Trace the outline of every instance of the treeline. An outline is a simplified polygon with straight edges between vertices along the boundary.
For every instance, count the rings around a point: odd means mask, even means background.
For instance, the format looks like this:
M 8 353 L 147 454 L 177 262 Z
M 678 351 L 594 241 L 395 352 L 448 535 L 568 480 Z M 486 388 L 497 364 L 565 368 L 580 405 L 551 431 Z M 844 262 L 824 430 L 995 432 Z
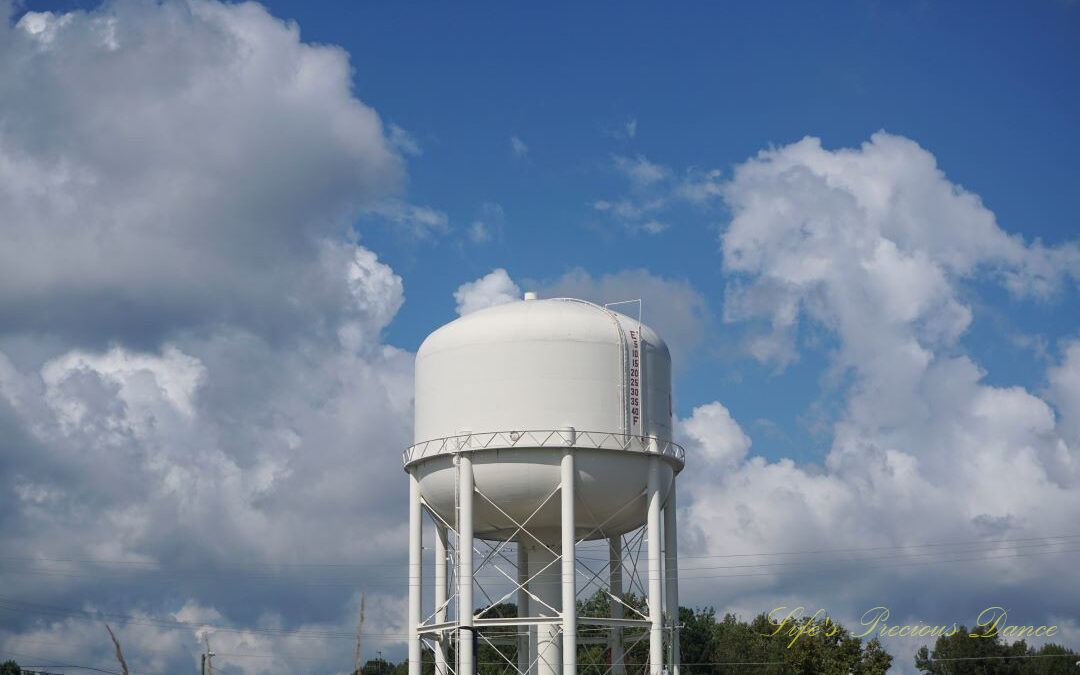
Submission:
M 778 628 L 764 612 L 747 622 L 730 613 L 718 618 L 713 608 L 693 609 L 682 607 L 680 611 L 680 650 L 684 675 L 885 675 L 894 661 L 878 639 L 863 640 L 832 620 L 805 618 Z M 1055 643 L 1033 648 L 1021 640 L 1007 645 L 999 636 L 972 638 L 962 625 L 953 636 L 938 638 L 932 647 L 923 646 L 915 657 L 915 667 L 926 675 L 1076 675 L 1080 654 Z M 512 643 L 512 629 L 491 628 L 482 632 L 491 641 L 509 643 L 500 645 L 502 656 L 482 641 L 476 649 L 479 675 L 501 675 L 515 671 L 509 665 L 516 662 L 516 649 Z M 610 666 L 610 654 L 604 645 L 581 645 L 578 652 L 579 675 L 603 675 Z M 636 642 L 632 631 L 625 632 L 627 675 L 647 674 L 648 638 Z M 359 675 L 408 675 L 408 662 L 394 663 L 379 659 L 366 662 Z M 606 607 L 592 605 L 604 602 L 594 597 L 580 606 L 581 614 L 605 615 Z M 515 616 L 517 607 L 510 603 L 493 607 L 485 616 Z M 424 653 L 423 675 L 434 675 L 434 666 L 429 653 Z
M 979 637 L 970 637 L 970 632 L 965 626 L 961 626 L 953 636 L 938 638 L 932 650 L 924 646 L 916 654 L 915 665 L 924 674 L 935 675 L 1076 675 L 1080 670 L 1080 654 L 1059 644 L 1049 643 L 1037 648 L 1029 646 L 1023 639 L 1006 645 L 998 635 L 991 638 Z
M 746 622 L 729 613 L 718 619 L 712 608 L 696 609 L 680 608 L 682 672 L 688 675 L 885 675 L 894 660 L 877 639 L 864 640 L 854 636 L 841 625 L 826 619 L 813 621 L 807 618 L 778 627 L 763 613 Z M 1080 654 L 1055 643 L 1032 648 L 1022 639 L 1007 645 L 999 636 L 971 638 L 963 625 L 953 635 L 938 637 L 932 648 L 924 645 L 915 656 L 914 665 L 924 675 L 1076 675 Z M 484 638 L 499 645 L 502 655 L 482 639 L 478 645 L 477 659 L 479 675 L 501 675 L 512 672 L 516 657 L 512 628 L 489 628 L 482 631 Z M 644 633 L 625 630 L 627 675 L 647 673 L 648 647 Z M 579 673 L 602 675 L 609 670 L 610 655 L 605 644 L 582 644 L 578 652 Z M 380 658 L 365 662 L 358 675 L 408 675 L 408 662 L 394 663 Z M 492 607 L 484 616 L 515 616 L 517 607 L 510 603 Z M 13 660 L 0 665 L 0 675 L 19 675 L 21 671 Z M 604 611 L 604 607 L 591 605 L 604 602 L 596 598 L 583 603 L 582 613 L 595 615 L 590 610 Z M 430 653 L 424 652 L 423 675 L 433 675 L 435 667 Z M 582 637 L 592 637 L 588 629 L 582 629 Z
M 893 660 L 877 639 L 866 641 L 856 638 L 838 624 L 806 619 L 786 625 L 780 630 L 763 613 L 747 623 L 730 614 L 718 619 L 713 608 L 694 610 L 683 607 L 680 611 L 680 647 L 683 673 L 687 675 L 704 675 L 710 673 L 765 675 L 817 674 L 824 675 L 885 675 Z M 488 639 L 500 644 L 501 655 L 481 640 L 477 650 L 477 668 L 480 675 L 500 675 L 514 671 L 509 665 L 516 662 L 516 648 L 512 643 L 512 629 L 490 629 L 482 632 Z M 635 675 L 647 672 L 648 642 L 645 632 L 624 631 L 626 673 Z M 582 675 L 608 673 L 610 654 L 605 644 L 579 645 L 578 656 L 578 672 Z M 407 675 L 407 662 L 396 664 L 378 659 L 366 662 L 359 675 Z M 513 616 L 517 610 L 511 603 L 493 608 L 484 616 Z M 425 653 L 422 671 L 426 675 L 433 675 L 434 669 L 430 654 Z M 580 635 L 590 637 L 589 629 L 581 627 Z M 798 632 L 798 639 L 792 639 L 791 630 Z M 596 630 L 596 637 L 603 635 L 603 631 Z

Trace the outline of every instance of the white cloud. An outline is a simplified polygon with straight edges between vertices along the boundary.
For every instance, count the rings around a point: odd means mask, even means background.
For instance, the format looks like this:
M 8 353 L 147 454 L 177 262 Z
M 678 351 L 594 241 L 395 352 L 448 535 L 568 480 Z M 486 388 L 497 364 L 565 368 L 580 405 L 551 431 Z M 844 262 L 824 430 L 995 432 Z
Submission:
M 462 284 L 454 293 L 458 314 L 462 316 L 482 309 L 515 301 L 522 299 L 521 290 L 513 281 L 506 270 L 499 268 L 486 275 L 474 281 Z
M 429 207 L 411 204 L 397 200 L 391 200 L 378 203 L 365 209 L 365 213 L 390 224 L 418 239 L 427 239 L 444 234 L 450 230 L 449 217 L 442 211 Z
M 681 180 L 675 191 L 677 196 L 693 204 L 702 205 L 712 200 L 722 197 L 724 182 L 724 174 L 721 170 L 702 171 L 691 168 Z
M 522 159 L 526 158 L 528 156 L 529 148 L 523 140 L 517 136 L 511 136 L 510 141 L 510 146 L 512 154 L 517 158 Z
M 409 443 L 412 408 L 412 355 L 377 343 L 379 332 L 401 302 L 400 280 L 363 249 L 340 271 L 359 299 L 352 320 L 344 324 L 340 343 L 313 331 L 295 335 L 290 344 L 276 344 L 243 329 L 223 327 L 205 335 L 179 339 L 149 353 L 119 346 L 100 353 L 81 349 L 60 354 L 35 371 L 17 368 L 0 353 L 0 425 L 7 439 L 5 468 L 0 477 L 6 495 L 4 540 L 34 559 L 4 568 L 5 597 L 68 607 L 90 600 L 115 613 L 132 613 L 117 597 L 137 597 L 150 614 L 176 612 L 175 597 L 214 608 L 224 619 L 207 618 L 207 623 L 257 626 L 265 613 L 280 615 L 283 632 L 305 629 L 305 621 L 291 616 L 302 594 L 332 583 L 353 590 L 368 583 L 384 584 L 379 566 L 393 560 L 404 541 L 395 496 L 400 486 L 384 478 L 400 472 L 399 451 Z M 40 633 L 66 639 L 66 627 L 34 628 L 35 610 L 0 631 L 0 647 L 10 649 Z M 133 644 L 167 652 L 162 658 L 172 662 L 190 649 L 195 630 L 185 645 L 148 636 Z M 344 574 L 287 565 L 296 559 L 305 563 L 352 561 L 377 566 Z M 287 638 L 253 634 L 248 646 L 279 655 L 294 654 Z M 334 640 L 318 649 L 328 663 L 346 658 L 352 644 Z M 318 623 L 341 622 L 341 596 L 323 602 Z M 88 653 L 101 653 L 94 639 L 73 643 Z M 267 671 L 243 663 L 243 672 L 290 672 L 286 664 Z M 137 562 L 115 569 L 89 560 Z M 230 633 L 211 639 L 229 642 L 239 637 Z M 364 462 L 364 472 L 347 470 L 358 461 Z M 219 570 L 207 579 L 205 569 Z
M 446 214 L 404 201 L 402 152 L 412 153 L 408 134 L 382 125 L 376 112 L 353 96 L 349 58 L 340 48 L 301 43 L 298 26 L 271 17 L 261 5 L 168 0 L 162 3 L 110 3 L 89 12 L 26 14 L 0 29 L 0 315 L 0 513 L 0 539 L 27 557 L 0 570 L 4 600 L 37 603 L 9 616 L 0 632 L 0 649 L 115 667 L 101 623 L 80 610 L 133 616 L 114 624 L 134 671 L 182 672 L 194 666 L 200 624 L 245 626 L 244 632 L 215 631 L 210 639 L 223 651 L 269 652 L 274 658 L 214 662 L 241 673 L 296 673 L 294 658 L 304 656 L 304 666 L 329 672 L 351 662 L 352 640 L 298 638 L 296 630 L 351 632 L 357 588 L 369 585 L 369 624 L 389 635 L 402 631 L 397 584 L 385 577 L 405 543 L 399 498 L 400 452 L 411 440 L 412 356 L 383 342 L 382 333 L 404 302 L 403 281 L 371 251 L 341 236 L 356 215 L 366 212 L 423 237 L 448 230 Z M 170 628 L 150 622 L 175 616 L 196 625 Z M 356 562 L 347 572 L 317 564 Z
M 658 201 L 643 203 L 635 203 L 628 200 L 624 200 L 614 203 L 601 200 L 593 203 L 593 208 L 597 211 L 604 213 L 610 213 L 622 222 L 624 227 L 631 232 L 643 232 L 650 235 L 660 234 L 670 228 L 670 224 L 653 218 L 647 220 L 643 219 L 646 214 L 659 208 L 663 204 Z
M 671 176 L 671 170 L 667 167 L 650 161 L 642 155 L 632 158 L 615 154 L 613 161 L 615 168 L 629 179 L 634 186 L 641 187 L 646 187 L 667 179 Z
M 369 595 L 369 626 L 392 643 L 402 630 L 401 583 L 392 571 L 405 542 L 401 496 L 399 450 L 409 442 L 412 410 L 412 356 L 381 342 L 382 333 L 404 302 L 403 280 L 370 251 L 337 238 L 350 216 L 366 211 L 422 237 L 449 230 L 446 214 L 402 200 L 403 154 L 416 143 L 352 95 L 345 52 L 301 43 L 298 29 L 255 6 L 196 1 L 113 5 L 83 14 L 27 13 L 0 41 L 0 305 L 4 335 L 41 342 L 37 361 L 0 353 L 0 531 L 6 546 L 32 557 L 0 572 L 5 595 L 55 606 L 125 613 L 138 619 L 120 633 L 136 671 L 177 672 L 191 668 L 203 625 L 229 622 L 257 628 L 211 636 L 225 650 L 273 653 L 274 659 L 237 662 L 240 672 L 296 672 L 292 659 L 321 658 L 311 669 L 332 670 L 351 658 L 352 641 L 279 636 L 271 630 L 349 633 L 358 584 L 391 591 Z M 674 198 L 704 204 L 722 195 L 735 217 L 723 238 L 726 272 L 734 277 L 725 311 L 732 321 L 763 319 L 769 328 L 750 345 L 762 361 L 783 364 L 799 357 L 799 327 L 810 321 L 837 336 L 834 369 L 851 383 L 823 465 L 763 460 L 722 401 L 699 407 L 679 427 L 689 450 L 683 530 L 689 553 L 759 553 L 784 548 L 900 546 L 939 540 L 1036 537 L 1070 531 L 1079 517 L 1080 346 L 1066 341 L 1043 394 L 986 383 L 982 367 L 963 354 L 960 339 L 974 315 L 957 286 L 964 279 L 995 278 L 1020 297 L 1050 298 L 1077 266 L 1076 247 L 1047 248 L 1006 234 L 976 197 L 946 180 L 927 151 L 906 140 L 880 133 L 860 149 L 828 152 L 812 139 L 760 154 L 724 183 L 717 172 L 675 174 L 641 157 L 615 160 L 634 191 L 625 199 L 595 202 L 595 209 L 658 227 Z M 778 598 L 810 595 L 849 614 L 873 593 L 958 605 L 1000 598 L 1051 616 L 1071 616 L 1079 598 L 1065 557 L 1031 557 L 893 572 L 874 564 L 838 573 L 842 582 L 821 592 L 778 566 L 741 586 L 732 606 L 759 610 Z M 700 345 L 708 328 L 707 302 L 689 283 L 636 270 L 598 276 L 577 269 L 543 285 L 542 295 L 572 295 L 604 302 L 642 297 L 646 321 L 668 338 L 677 361 Z M 99 624 L 26 610 L 0 629 L 0 647 L 13 652 L 46 642 L 53 656 L 110 655 Z M 521 296 L 505 269 L 497 269 L 454 293 L 461 314 Z M 693 581 L 688 564 L 684 598 L 708 598 L 716 583 Z M 197 625 L 169 631 L 140 620 L 171 616 Z M 336 577 L 317 563 L 369 563 Z M 495 221 L 483 214 L 475 220 L 489 236 Z M 529 149 L 515 136 L 510 149 L 523 158 Z M 301 605 L 313 616 L 298 619 L 286 611 Z M 131 563 L 109 568 L 86 559 Z
M 389 141 L 400 153 L 412 156 L 419 156 L 423 154 L 421 146 L 414 136 L 400 126 L 391 123 L 388 127 L 389 137 Z
M 638 222 L 648 214 L 661 209 L 664 205 L 663 200 L 659 199 L 640 201 L 635 201 L 628 199 L 622 199 L 614 202 L 603 200 L 593 201 L 592 206 L 596 211 L 611 214 L 618 219 L 625 222 L 630 229 L 640 227 Z
M 468 232 L 469 239 L 475 244 L 480 244 L 487 243 L 491 238 L 491 234 L 487 225 L 483 221 L 478 220 L 471 222 Z
M 612 220 L 631 233 L 660 234 L 670 227 L 668 220 L 656 216 L 671 207 L 674 195 L 671 184 L 673 173 L 670 168 L 653 162 L 641 155 L 634 158 L 614 154 L 613 167 L 629 182 L 629 191 L 618 199 L 595 200 L 590 204 L 595 211 L 609 215 Z
M 16 656 L 21 663 L 77 663 L 112 672 L 118 668 L 111 642 L 105 630 L 105 622 L 109 622 L 121 645 L 125 659 L 132 672 L 185 672 L 198 669 L 205 639 L 215 654 L 212 666 L 219 672 L 283 675 L 320 668 L 337 673 L 350 672 L 353 650 L 354 617 L 358 594 L 350 594 L 350 610 L 340 622 L 303 622 L 292 629 L 281 626 L 281 617 L 270 612 L 261 614 L 249 629 L 220 627 L 227 620 L 215 606 L 188 600 L 175 610 L 159 613 L 135 610 L 122 619 L 113 614 L 100 614 L 102 607 L 86 606 L 74 617 L 57 617 L 16 636 L 0 628 L 0 644 L 4 645 L 5 654 Z M 364 629 L 367 636 L 362 655 L 363 660 L 372 658 L 387 645 L 382 636 L 400 630 L 390 617 L 404 609 L 383 594 L 367 594 Z M 60 666 L 51 666 L 50 670 L 65 670 Z
M 666 231 L 671 226 L 667 223 L 653 219 L 640 224 L 640 229 L 650 235 L 655 235 Z
M 998 279 L 1017 295 L 1046 297 L 1060 287 L 1062 278 L 1080 271 L 1080 254 L 1072 243 L 1052 250 L 1005 233 L 977 197 L 948 181 L 930 154 L 909 140 L 881 132 L 857 150 L 825 151 L 815 138 L 762 153 L 739 167 L 723 193 L 735 216 L 722 237 L 726 272 L 753 280 L 730 288 L 725 311 L 730 320 L 757 318 L 768 320 L 771 329 L 755 347 L 763 360 L 790 361 L 798 316 L 803 314 L 840 332 L 848 365 L 870 366 L 874 355 L 891 354 L 873 366 L 907 372 L 906 358 L 921 368 L 926 349 L 955 342 L 971 322 L 971 310 L 957 298 L 956 282 L 982 274 Z
M 477 218 L 471 223 L 467 233 L 470 241 L 474 244 L 483 244 L 494 240 L 501 239 L 505 223 L 505 211 L 500 204 L 493 202 L 486 202 L 481 205 Z
M 352 259 L 347 265 L 347 282 L 353 301 L 339 330 L 339 337 L 343 346 L 352 351 L 356 351 L 377 346 L 383 330 L 397 313 L 404 301 L 404 296 L 402 280 L 390 267 L 379 262 L 375 253 L 361 247 L 355 247 Z
M 751 445 L 721 403 L 699 407 L 679 425 L 688 449 L 686 536 L 695 551 L 745 555 L 745 566 L 716 574 L 750 574 L 740 581 L 738 605 L 757 611 L 770 604 L 815 603 L 847 623 L 854 622 L 868 601 L 891 604 L 898 615 L 946 614 L 923 619 L 971 622 L 987 604 L 1007 604 L 1032 623 L 1042 623 L 1080 601 L 1076 586 L 1060 582 L 1072 573 L 1066 542 L 1036 539 L 1072 533 L 1080 511 L 1080 446 L 1077 435 L 1080 348 L 1066 342 L 1060 364 L 1049 369 L 1046 400 L 1023 388 L 986 384 L 984 369 L 964 353 L 960 339 L 975 317 L 959 288 L 961 280 L 996 279 L 1020 297 L 1048 298 L 1075 269 L 1073 244 L 1052 249 L 1028 244 L 1002 230 L 978 198 L 948 181 L 928 152 L 909 140 L 879 132 L 859 149 L 827 151 L 814 138 L 765 152 L 737 167 L 731 180 L 718 186 L 734 217 L 722 236 L 725 271 L 730 280 L 724 314 L 729 321 L 763 320 L 769 328 L 749 345 L 756 358 L 783 365 L 799 356 L 799 328 L 809 323 L 836 336 L 829 378 L 847 384 L 823 466 L 743 455 Z M 880 552 L 761 558 L 749 555 L 780 551 L 855 550 Z M 973 548 L 910 548 L 927 542 L 990 542 Z M 917 645 L 896 643 L 897 656 L 906 660 Z M 1019 548 L 1000 541 L 1035 541 Z M 811 586 L 806 578 L 829 579 Z
M 116 346 L 107 352 L 98 354 L 75 350 L 47 362 L 41 370 L 41 379 L 45 387 L 45 400 L 56 415 L 57 422 L 65 429 L 76 429 L 87 423 L 87 417 L 93 414 L 92 407 L 102 403 L 97 396 L 85 396 L 78 381 L 88 376 L 99 381 L 99 386 L 110 392 L 119 405 L 107 411 L 104 419 L 97 423 L 113 430 L 137 433 L 145 432 L 149 426 L 159 423 L 163 415 L 177 414 L 187 421 L 194 417 L 194 398 L 197 388 L 206 376 L 206 370 L 198 360 L 171 346 L 160 355 L 131 353 Z
M 710 471 L 726 470 L 742 462 L 751 445 L 751 441 L 731 415 L 729 410 L 717 401 L 694 409 L 692 416 L 681 422 L 679 434 L 694 440 L 696 452 L 694 461 Z
M 1056 406 L 1061 427 L 1072 445 L 1080 447 L 1080 339 L 1068 341 L 1064 345 L 1062 362 L 1048 370 L 1049 390 L 1049 398 Z
M 227 5 L 195 0 L 157 4 L 109 4 L 90 12 L 24 14 L 0 42 L 0 214 L 0 308 L 7 330 L 33 329 L 103 337 L 118 327 L 131 327 L 135 316 L 143 333 L 161 333 L 200 317 L 204 322 L 240 321 L 264 331 L 310 321 L 339 305 L 344 290 L 340 277 L 319 277 L 321 238 L 335 236 L 357 209 L 400 190 L 404 169 L 374 110 L 352 95 L 350 65 L 342 49 L 301 43 L 297 26 L 273 18 L 258 4 Z M 303 286 L 306 303 L 280 302 Z

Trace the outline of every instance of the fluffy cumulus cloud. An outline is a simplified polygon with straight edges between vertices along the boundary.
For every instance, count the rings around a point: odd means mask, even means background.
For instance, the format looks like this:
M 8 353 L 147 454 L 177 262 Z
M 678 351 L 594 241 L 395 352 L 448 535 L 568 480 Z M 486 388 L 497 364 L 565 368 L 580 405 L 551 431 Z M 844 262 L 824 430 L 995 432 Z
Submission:
M 359 589 L 366 589 L 365 648 L 401 646 L 404 499 L 394 476 L 412 427 L 412 357 L 382 338 L 406 298 L 402 278 L 346 231 L 355 218 L 373 217 L 420 239 L 449 231 L 447 214 L 405 202 L 403 156 L 422 152 L 408 131 L 389 125 L 353 93 L 347 54 L 301 41 L 299 29 L 253 4 L 169 0 L 120 2 L 87 12 L 24 14 L 0 25 L 0 439 L 0 533 L 7 552 L 0 564 L 0 649 L 19 657 L 110 668 L 111 648 L 100 622 L 113 621 L 133 671 L 184 672 L 194 666 L 202 638 L 210 638 L 222 670 L 239 673 L 350 672 Z M 1032 623 L 1060 622 L 1075 645 L 1080 590 L 1066 554 L 1080 514 L 1080 340 L 1048 347 L 1051 363 L 1040 391 L 991 383 L 962 342 L 976 316 L 967 289 L 997 283 L 1022 302 L 1053 302 L 1080 269 L 1076 245 L 1046 246 L 1007 233 L 975 196 L 949 181 L 929 153 L 910 140 L 880 133 L 859 148 L 829 151 L 813 138 L 763 152 L 726 174 L 696 170 L 681 174 L 641 156 L 612 159 L 629 186 L 623 198 L 595 202 L 594 209 L 643 232 L 664 232 L 671 204 L 725 204 L 732 217 L 721 238 L 727 287 L 722 319 L 749 328 L 746 353 L 780 372 L 814 346 L 802 338 L 807 329 L 832 336 L 828 377 L 842 396 L 821 464 L 767 459 L 722 400 L 699 407 L 677 425 L 692 468 L 682 478 L 684 596 L 747 612 L 794 602 L 823 606 L 849 624 L 872 602 L 890 603 L 901 620 L 953 621 L 940 613 L 1000 603 Z M 643 299 L 643 319 L 666 336 L 678 363 L 697 352 L 713 322 L 705 297 L 687 282 L 636 269 L 598 276 L 582 269 L 520 286 L 500 267 L 454 293 L 460 315 L 521 297 L 521 288 L 602 302 Z M 468 235 L 477 243 L 499 239 L 503 210 L 494 204 L 479 215 Z M 510 149 L 524 159 L 528 147 L 515 137 Z M 825 554 L 771 555 L 783 551 L 833 551 Z
M 138 316 L 138 329 L 152 336 L 196 319 L 257 324 L 260 330 L 324 315 L 342 305 L 345 289 L 336 276 L 319 273 L 325 240 L 349 214 L 399 189 L 404 169 L 375 111 L 352 95 L 349 59 L 341 49 L 302 43 L 297 26 L 274 19 L 261 6 L 194 2 L 113 3 L 89 13 L 25 13 L 0 41 L 0 205 L 5 246 L 0 251 L 0 308 L 10 327 L 103 335 Z
M 964 352 L 961 339 L 975 315 L 960 284 L 998 282 L 1019 298 L 1051 300 L 1068 278 L 1077 276 L 1077 249 L 1072 243 L 1051 249 L 1006 233 L 976 196 L 951 183 L 928 152 L 909 140 L 880 132 L 858 149 L 828 151 L 814 138 L 765 152 L 737 167 L 731 179 L 704 192 L 722 195 L 733 216 L 722 236 L 724 266 L 729 278 L 725 320 L 763 326 L 747 343 L 750 355 L 781 368 L 800 357 L 800 328 L 824 329 L 835 337 L 830 379 L 842 383 L 843 405 L 831 428 L 831 445 L 822 465 L 801 465 L 789 460 L 768 461 L 749 452 L 751 440 L 720 402 L 700 407 L 679 425 L 695 469 L 684 481 L 690 493 L 686 539 L 693 554 L 739 554 L 699 564 L 690 585 L 738 583 L 737 606 L 751 612 L 791 603 L 816 605 L 851 623 L 873 605 L 893 603 L 893 621 L 969 622 L 987 605 L 1009 606 L 1018 622 L 1041 624 L 1067 615 L 1080 599 L 1073 568 L 1075 524 L 1080 516 L 1080 444 L 1077 433 L 1080 349 L 1069 341 L 1048 374 L 1046 392 L 987 384 L 983 368 Z M 904 659 L 921 641 L 894 644 Z M 772 556 L 779 551 L 810 552 L 826 549 L 834 553 Z M 1075 631 L 1062 639 L 1076 643 Z
M 1050 386 L 1049 399 L 1061 411 L 1060 426 L 1072 444 L 1080 445 L 1080 340 L 1071 340 L 1064 346 L 1062 362 L 1049 370 L 1048 377 Z
M 453 293 L 457 304 L 457 313 L 462 316 L 483 309 L 519 300 L 523 297 L 520 288 L 510 277 L 506 269 L 498 268 L 481 278 L 463 284 Z
M 153 350 L 115 346 L 103 351 L 73 349 L 54 356 L 38 367 L 20 366 L 0 354 L 0 423 L 6 439 L 2 470 L 5 544 L 21 556 L 5 563 L 3 609 L 20 617 L 5 624 L 0 643 L 14 651 L 55 654 L 54 650 L 21 648 L 26 642 L 55 642 L 86 648 L 81 654 L 108 654 L 97 624 L 85 641 L 69 640 L 69 632 L 98 621 L 96 611 L 137 617 L 117 625 L 132 663 L 153 671 L 158 659 L 170 660 L 173 671 L 196 647 L 195 632 L 210 626 L 273 626 L 242 650 L 263 653 L 263 660 L 244 663 L 247 672 L 287 672 L 268 667 L 267 657 L 315 647 L 330 663 L 349 654 L 350 602 L 360 588 L 368 588 L 372 622 L 388 635 L 399 630 L 396 582 L 390 566 L 403 546 L 397 489 L 392 482 L 367 477 L 396 475 L 411 426 L 412 355 L 378 343 L 379 333 L 401 302 L 400 280 L 362 248 L 339 272 L 356 294 L 353 314 L 333 337 L 302 331 L 291 336 L 289 347 L 237 326 L 171 339 Z M 146 615 L 160 618 L 180 610 L 176 603 L 196 602 L 216 612 L 215 619 L 172 625 L 169 641 L 129 627 Z M 319 633 L 334 632 L 336 650 L 309 641 L 310 624 L 320 624 Z M 111 599 L 126 592 L 138 598 L 133 608 Z M 224 641 L 238 639 L 235 631 L 227 631 Z
M 350 671 L 357 594 L 367 588 L 369 645 L 400 641 L 399 580 L 393 570 L 404 541 L 397 485 L 371 476 L 395 476 L 411 429 L 412 355 L 385 344 L 381 335 L 404 301 L 403 281 L 372 252 L 342 234 L 352 219 L 368 211 L 424 232 L 445 229 L 445 215 L 402 203 L 403 153 L 418 154 L 416 142 L 400 128 L 384 129 L 376 112 L 353 95 L 349 61 L 342 49 L 302 43 L 297 26 L 277 19 L 259 5 L 192 1 L 110 3 L 90 12 L 26 13 L 0 27 L 0 310 L 0 532 L 8 555 L 0 564 L 0 648 L 27 663 L 40 659 L 109 668 L 111 646 L 100 622 L 108 613 L 134 671 L 189 671 L 203 635 L 210 634 L 222 671 L 255 673 L 297 672 L 297 659 L 318 670 Z
M 1017 297 L 1047 297 L 1059 289 L 1063 278 L 1080 276 L 1080 249 L 1071 244 L 1051 249 L 1006 233 L 977 196 L 950 182 L 936 165 L 934 157 L 911 140 L 881 132 L 857 150 L 827 151 L 813 138 L 763 153 L 741 166 L 721 192 L 735 216 L 722 237 L 725 271 L 746 282 L 733 284 L 725 307 L 729 319 L 762 318 L 771 326 L 753 345 L 755 356 L 783 364 L 794 358 L 793 341 L 801 314 L 838 330 L 843 339 L 847 363 L 871 365 L 872 354 L 888 355 L 871 367 L 903 369 L 924 357 L 919 348 L 953 343 L 969 326 L 972 311 L 958 300 L 957 283 L 981 274 L 997 278 Z

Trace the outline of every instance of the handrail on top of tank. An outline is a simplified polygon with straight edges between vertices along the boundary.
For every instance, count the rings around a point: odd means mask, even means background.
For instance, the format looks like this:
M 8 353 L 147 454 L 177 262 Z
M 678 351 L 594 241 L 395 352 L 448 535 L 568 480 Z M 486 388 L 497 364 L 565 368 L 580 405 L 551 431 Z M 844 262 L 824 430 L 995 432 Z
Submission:
M 618 450 L 660 455 L 676 461 L 680 467 L 685 464 L 685 451 L 681 446 L 671 441 L 660 440 L 654 436 L 642 436 L 609 432 L 583 431 L 567 428 L 551 430 L 522 430 L 469 433 L 434 439 L 412 445 L 403 452 L 403 462 L 405 466 L 428 457 L 467 451 L 509 448 L 521 446 L 533 448 L 540 447 L 567 447 Z

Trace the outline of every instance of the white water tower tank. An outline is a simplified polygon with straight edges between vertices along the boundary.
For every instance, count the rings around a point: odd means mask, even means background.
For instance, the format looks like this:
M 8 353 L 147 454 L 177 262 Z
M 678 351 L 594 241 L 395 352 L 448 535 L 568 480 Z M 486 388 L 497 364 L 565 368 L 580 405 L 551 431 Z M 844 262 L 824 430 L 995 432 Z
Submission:
M 538 299 L 530 292 L 525 299 L 470 313 L 434 331 L 418 349 L 415 368 L 415 440 L 403 458 L 413 486 L 411 554 L 416 587 L 420 582 L 420 511 L 425 507 L 438 524 L 442 539 L 447 528 L 465 541 L 458 556 L 459 619 L 452 628 L 472 630 L 472 538 L 517 542 L 522 573 L 518 605 L 532 602 L 533 612 L 519 606 L 520 615 L 535 622 L 554 615 L 547 644 L 541 632 L 539 651 L 529 672 L 570 674 L 576 642 L 565 640 L 565 634 L 576 633 L 574 580 L 574 544 L 595 539 L 613 540 L 648 523 L 651 527 L 650 563 L 659 567 L 661 508 L 674 549 L 674 477 L 683 467 L 683 450 L 672 442 L 671 358 L 664 340 L 638 319 L 577 298 Z M 660 590 L 657 586 L 647 625 L 654 630 L 653 661 L 660 657 Z M 419 635 L 424 632 L 417 598 L 411 598 L 410 629 L 418 631 L 409 658 L 419 657 Z M 550 664 L 552 644 L 563 646 L 561 664 Z M 436 588 L 436 604 L 445 604 L 447 590 Z M 561 599 L 571 610 L 554 612 Z
M 560 483 L 560 464 L 565 446 L 575 446 L 579 506 L 576 524 L 579 536 L 599 538 L 639 527 L 645 520 L 644 490 L 648 477 L 648 451 L 671 439 L 671 388 L 670 357 L 667 346 L 653 330 L 624 315 L 581 300 L 553 299 L 509 303 L 469 314 L 438 329 L 425 340 L 416 355 L 415 447 L 428 454 L 435 445 L 441 452 L 415 460 L 422 496 L 448 521 L 452 518 L 456 490 L 453 457 L 445 451 L 463 443 L 490 451 L 472 454 L 476 488 L 499 506 L 483 501 L 475 511 L 474 535 L 483 538 L 502 538 L 515 527 L 506 514 L 520 522 Z M 531 520 L 531 532 L 558 542 L 560 525 L 559 504 L 551 502 Z M 676 463 L 665 463 L 661 483 L 667 486 Z

